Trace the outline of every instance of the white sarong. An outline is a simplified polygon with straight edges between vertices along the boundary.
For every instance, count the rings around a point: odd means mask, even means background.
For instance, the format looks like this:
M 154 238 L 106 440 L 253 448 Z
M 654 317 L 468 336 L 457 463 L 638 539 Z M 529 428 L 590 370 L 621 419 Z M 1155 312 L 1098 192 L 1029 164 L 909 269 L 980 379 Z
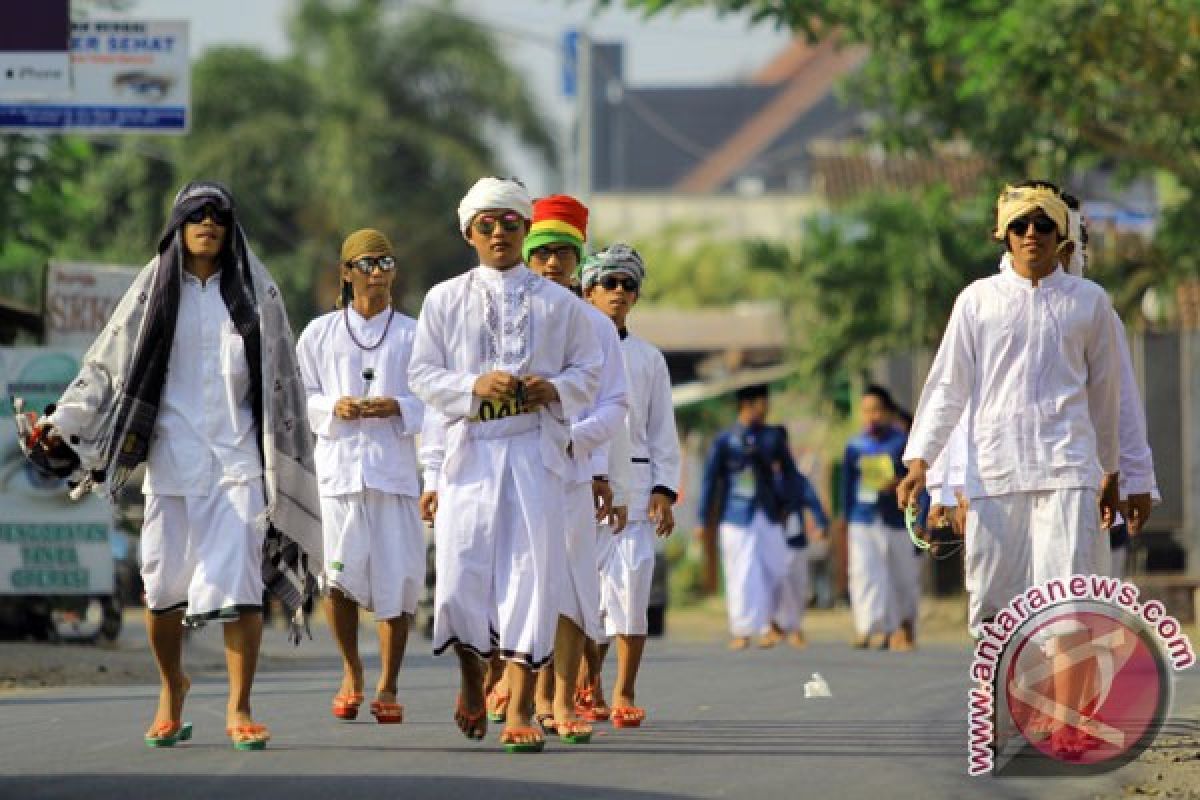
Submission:
M 451 480 L 441 477 L 435 528 L 437 584 L 435 589 L 434 652 L 440 654 L 456 643 L 487 659 L 494 653 L 540 670 L 552 656 L 555 633 L 562 602 L 566 556 L 562 526 L 564 494 L 561 478 L 543 465 L 538 415 L 525 414 L 466 426 L 470 457 L 464 457 Z
M 967 518 L 965 576 L 969 599 L 968 627 L 972 635 L 978 635 L 981 623 L 994 615 L 1024 590 L 1054 579 L 1065 579 L 1075 574 L 1107 575 L 1112 567 L 1108 532 L 1100 529 L 1096 491 L 1089 489 L 1057 489 L 972 498 Z
M 374 611 L 377 620 L 393 619 L 403 614 L 414 614 L 424 585 L 426 564 L 424 534 L 415 498 L 369 489 L 360 492 L 321 498 L 324 539 L 325 565 L 323 588 L 335 587 L 365 608 Z
M 597 536 L 597 556 L 599 568 L 601 603 L 600 614 L 606 640 L 616 635 L 646 635 L 648 630 L 647 612 L 652 584 L 655 559 L 655 523 L 648 521 L 631 521 L 621 533 L 613 535 L 611 526 L 605 525 L 599 526 Z
M 597 524 L 595 520 L 595 507 L 590 483 L 572 482 L 566 488 L 566 538 L 565 547 L 568 566 L 562 613 L 578 625 L 587 637 L 599 642 L 604 635 L 600 617 L 600 578 L 597 566 Z
M 781 524 L 771 522 L 761 511 L 756 512 L 749 525 L 744 527 L 723 521 L 719 527 L 719 540 L 725 579 L 726 600 L 730 629 L 733 636 L 742 637 L 765 633 L 773 616 L 781 583 L 788 567 L 788 549 Z
M 773 621 L 778 628 L 786 632 L 801 631 L 809 597 L 809 555 L 807 547 L 789 547 L 787 549 L 787 567 L 779 586 L 777 603 Z
M 891 539 L 898 539 L 911 547 L 908 535 L 877 520 L 869 524 L 852 522 L 848 526 L 848 587 L 855 628 L 859 637 L 889 633 L 894 629 L 896 593 L 893 572 L 889 566 L 896 548 Z
M 266 507 L 262 478 L 255 478 L 245 482 L 217 484 L 204 496 L 147 495 L 140 546 L 141 572 L 145 589 L 147 608 L 156 613 L 186 609 L 186 619 L 195 622 L 236 619 L 239 607 L 262 608 L 264 588 L 262 569 L 264 533 L 254 522 Z

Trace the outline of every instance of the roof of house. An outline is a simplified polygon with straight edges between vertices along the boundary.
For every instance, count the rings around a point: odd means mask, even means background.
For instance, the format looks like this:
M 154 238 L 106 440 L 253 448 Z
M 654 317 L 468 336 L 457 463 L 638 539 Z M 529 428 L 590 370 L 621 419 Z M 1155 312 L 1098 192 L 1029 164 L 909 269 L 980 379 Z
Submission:
M 622 46 L 615 44 L 599 45 L 593 97 L 593 186 L 598 191 L 641 191 L 664 190 L 705 193 L 733 190 L 741 177 L 749 176 L 762 182 L 763 189 L 795 188 L 787 184 L 804 171 L 807 141 L 816 136 L 839 137 L 853 129 L 857 111 L 837 101 L 833 91 L 837 81 L 857 68 L 866 55 L 862 48 L 844 48 L 829 40 L 814 44 L 798 40 L 744 83 L 690 87 L 630 87 L 623 84 Z

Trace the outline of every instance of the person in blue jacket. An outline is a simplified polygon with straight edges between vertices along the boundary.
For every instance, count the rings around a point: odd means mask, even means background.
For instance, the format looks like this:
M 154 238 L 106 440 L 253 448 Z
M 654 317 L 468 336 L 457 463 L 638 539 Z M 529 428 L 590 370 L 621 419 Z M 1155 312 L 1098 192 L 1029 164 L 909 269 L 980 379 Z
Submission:
M 907 472 L 901 459 L 908 436 L 896 420 L 896 406 L 888 390 L 872 384 L 863 393 L 859 410 L 864 429 L 847 443 L 843 464 L 843 505 L 848 525 L 848 584 L 856 635 L 855 646 L 866 647 L 877 637 L 885 641 L 890 649 L 911 650 L 915 636 L 916 603 L 920 564 L 906 530 L 904 515 L 896 502 L 896 486 Z
M 807 645 L 802 625 L 809 598 L 809 567 L 806 511 L 810 514 L 815 527 L 813 539 L 819 541 L 827 536 L 829 519 L 811 482 L 798 470 L 785 477 L 786 496 L 789 502 L 784 531 L 788 548 L 786 565 L 777 596 L 769 637 L 786 638 L 789 644 L 798 650 Z
M 780 426 L 767 425 L 768 391 L 764 384 L 737 390 L 737 422 L 715 438 L 706 460 L 699 504 L 701 525 L 717 523 L 733 649 L 745 649 L 753 636 L 761 636 L 760 645 L 770 648 L 779 640 L 770 633 L 770 625 L 778 592 L 789 562 L 783 526 L 789 507 L 786 495 L 788 476 L 798 473 L 788 447 L 786 431 Z

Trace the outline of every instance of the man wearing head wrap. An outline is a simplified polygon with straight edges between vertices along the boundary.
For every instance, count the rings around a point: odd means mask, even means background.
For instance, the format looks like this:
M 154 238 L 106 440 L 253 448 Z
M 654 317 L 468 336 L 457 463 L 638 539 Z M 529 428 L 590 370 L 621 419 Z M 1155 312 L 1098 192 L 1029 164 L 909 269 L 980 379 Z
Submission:
M 47 425 L 76 452 L 84 467 L 115 496 L 136 466 L 145 461 L 145 519 L 141 539 L 142 576 L 145 584 L 149 638 L 163 681 L 158 710 L 145 742 L 152 746 L 170 746 L 191 736 L 180 715 L 189 683 L 181 665 L 183 626 L 215 620 L 223 623 L 230 688 L 226 730 L 238 749 L 261 749 L 269 738 L 266 728 L 253 722 L 249 701 L 261 637 L 263 586 L 275 593 L 300 625 L 302 604 L 314 593 L 321 562 L 320 526 L 311 434 L 304 423 L 305 401 L 294 357 L 294 343 L 279 290 L 248 247 L 229 191 L 217 183 L 190 183 L 178 193 L 155 259 L 142 271 L 85 357 L 80 374 L 60 400 Z
M 563 741 L 579 743 L 590 741 L 591 725 L 580 719 L 576 710 L 576 690 L 585 641 L 603 638 L 596 550 L 598 520 L 607 523 L 616 505 L 625 507 L 624 488 L 610 485 L 609 455 L 612 439 L 625 431 L 627 388 L 620 341 L 612 322 L 601 312 L 580 299 L 581 306 L 604 355 L 596 401 L 571 420 L 572 471 L 566 482 L 566 600 L 557 628 L 553 674 L 547 669 L 539 675 L 536 704 L 537 718 L 552 726 Z M 522 249 L 531 271 L 569 289 L 582 258 L 587 228 L 588 209 L 568 195 L 551 195 L 534 202 L 532 225 Z M 584 695 L 581 710 L 591 712 Z
M 1032 183 L 1004 189 L 998 200 L 996 234 L 1011 255 L 1012 268 L 975 282 L 960 294 L 923 391 L 905 457 L 909 472 L 897 491 L 901 508 L 910 505 L 925 486 L 928 467 L 938 458 L 964 412 L 968 427 L 965 494 L 970 503 L 965 545 L 972 632 L 978 634 L 986 624 L 986 607 L 974 596 L 1011 600 L 1031 586 L 1077 574 L 1106 574 L 1111 566 L 1107 537 L 1100 535 L 1115 519 L 1118 487 L 1121 365 L 1111 303 L 1099 285 L 1062 271 L 1059 263 L 1069 232 L 1069 210 L 1055 187 Z M 1054 693 L 1062 704 L 1080 710 L 1083 682 L 1063 683 L 1056 679 Z M 1055 730 L 1053 746 L 1067 755 L 1079 751 L 1081 733 L 1065 725 Z M 1086 627 L 1055 632 L 1057 654 L 1090 639 Z
M 1148 443 L 1144 408 L 1132 366 L 1132 360 L 1123 323 L 1114 308 L 1113 323 L 1121 360 L 1121 392 L 1119 426 L 1120 459 L 1119 464 L 1120 497 L 1123 511 L 1109 536 L 1112 553 L 1112 576 L 1124 577 L 1130 532 L 1137 535 L 1149 517 L 1154 504 L 1161 502 L 1154 470 L 1152 452 Z M 929 471 L 929 491 L 935 503 L 963 514 L 968 506 L 964 493 L 967 441 L 966 418 L 963 417 L 942 454 Z M 1060 253 L 1060 262 L 1068 274 L 1083 278 L 1087 265 L 1087 231 L 1077 198 L 1064 194 L 1063 198 L 1068 207 L 1070 240 Z M 1007 599 L 998 598 L 987 603 L 986 614 L 993 614 Z M 1012 269 L 1012 255 L 1006 252 L 1000 264 L 1000 270 Z M 956 522 L 961 535 L 961 521 Z
M 602 367 L 602 354 L 583 309 L 572 293 L 530 272 L 520 260 L 533 206 L 528 194 L 517 182 L 485 177 L 468 192 L 459 207 L 460 230 L 479 258 L 480 266 L 430 289 L 420 314 L 409 375 L 413 390 L 444 425 L 444 456 L 437 477 L 435 523 L 437 549 L 434 636 L 435 654 L 455 646 L 463 676 L 455 719 L 467 738 L 482 738 L 487 727 L 483 678 L 485 660 L 497 653 L 507 661 L 506 679 L 513 695 L 501 741 L 510 752 L 539 751 L 544 745 L 543 734 L 532 726 L 533 673 L 549 663 L 565 594 L 564 483 L 573 473 L 570 422 L 593 404 Z
M 423 423 L 423 406 L 408 387 L 408 372 L 416 321 L 394 310 L 391 300 L 397 264 L 390 241 L 379 231 L 364 228 L 349 235 L 342 245 L 338 269 L 343 288 L 342 307 L 311 322 L 298 341 L 297 354 L 308 399 L 308 421 L 317 438 L 316 453 L 324 534 L 326 611 L 343 660 L 343 677 L 331 710 L 338 719 L 355 719 L 363 699 L 364 674 L 358 650 L 359 606 L 375 611 L 380 642 L 381 673 L 370 710 L 379 723 L 401 723 L 404 709 L 397 702 L 397 681 L 412 617 L 424 587 L 426 563 L 424 533 L 417 506 L 419 483 L 414 438 Z
M 617 727 L 637 727 L 645 718 L 645 711 L 635 703 L 636 682 L 648 629 L 648 609 L 655 559 L 655 536 L 668 537 L 674 528 L 673 510 L 680 481 L 681 457 L 674 416 L 669 373 L 662 353 L 645 341 L 629 333 L 625 324 L 645 278 L 645 265 L 636 250 L 619 242 L 587 259 L 582 268 L 582 287 L 585 297 L 615 324 L 620 337 L 629 393 L 627 421 L 632 465 L 627 528 L 616 536 L 602 529 L 598 557 L 601 585 L 601 613 L 606 636 L 618 638 L 618 677 L 614 688 L 611 720 Z M 604 705 L 600 688 L 600 669 L 608 647 L 606 643 L 589 652 L 587 686 L 593 690 L 597 704 Z
M 736 392 L 737 422 L 714 439 L 705 462 L 699 503 L 700 525 L 706 527 L 717 526 L 731 635 L 730 649 L 743 650 L 749 645 L 751 636 L 760 636 L 759 646 L 767 648 L 777 645 L 785 632 L 772 623 L 783 594 L 785 581 L 790 575 L 790 553 L 783 526 L 797 505 L 791 494 L 803 480 L 791 455 L 785 428 L 766 423 L 769 406 L 767 385 L 743 387 Z M 789 614 L 787 631 L 794 647 L 805 645 L 798 614 Z M 805 557 L 802 570 L 808 571 Z

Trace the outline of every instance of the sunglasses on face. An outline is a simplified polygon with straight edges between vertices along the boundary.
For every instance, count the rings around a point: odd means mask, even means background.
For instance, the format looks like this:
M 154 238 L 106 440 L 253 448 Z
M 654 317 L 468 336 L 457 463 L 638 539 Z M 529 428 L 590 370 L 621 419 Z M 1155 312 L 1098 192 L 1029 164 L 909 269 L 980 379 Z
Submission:
M 498 224 L 505 233 L 511 233 L 520 229 L 524 222 L 523 218 L 515 212 L 510 211 L 502 214 L 482 214 L 477 217 L 473 224 L 474 229 L 479 233 L 486 236 L 493 234 Z
M 205 219 L 210 219 L 219 226 L 224 227 L 228 227 L 232 221 L 232 212 L 227 210 L 221 210 L 217 206 L 210 204 L 206 204 L 186 215 L 186 222 L 193 224 L 199 224 L 203 223 Z
M 553 257 L 557 257 L 560 261 L 572 254 L 576 253 L 575 247 L 568 245 L 560 246 L 539 246 L 530 251 L 530 255 L 531 259 L 536 259 L 540 261 L 548 261 Z
M 630 293 L 638 291 L 639 285 L 637 281 L 631 277 L 606 276 L 598 281 L 598 284 L 607 291 L 614 291 L 619 287 L 625 291 Z
M 1008 230 L 1019 236 L 1024 236 L 1030 224 L 1032 224 L 1034 229 L 1038 234 L 1045 235 L 1055 231 L 1057 227 L 1054 221 L 1045 216 L 1039 216 L 1032 219 L 1028 217 L 1020 217 L 1009 223 Z
M 389 272 L 393 270 L 396 264 L 395 259 L 391 256 L 363 256 L 346 263 L 348 267 L 354 268 L 366 275 L 370 275 L 376 266 L 384 272 Z

